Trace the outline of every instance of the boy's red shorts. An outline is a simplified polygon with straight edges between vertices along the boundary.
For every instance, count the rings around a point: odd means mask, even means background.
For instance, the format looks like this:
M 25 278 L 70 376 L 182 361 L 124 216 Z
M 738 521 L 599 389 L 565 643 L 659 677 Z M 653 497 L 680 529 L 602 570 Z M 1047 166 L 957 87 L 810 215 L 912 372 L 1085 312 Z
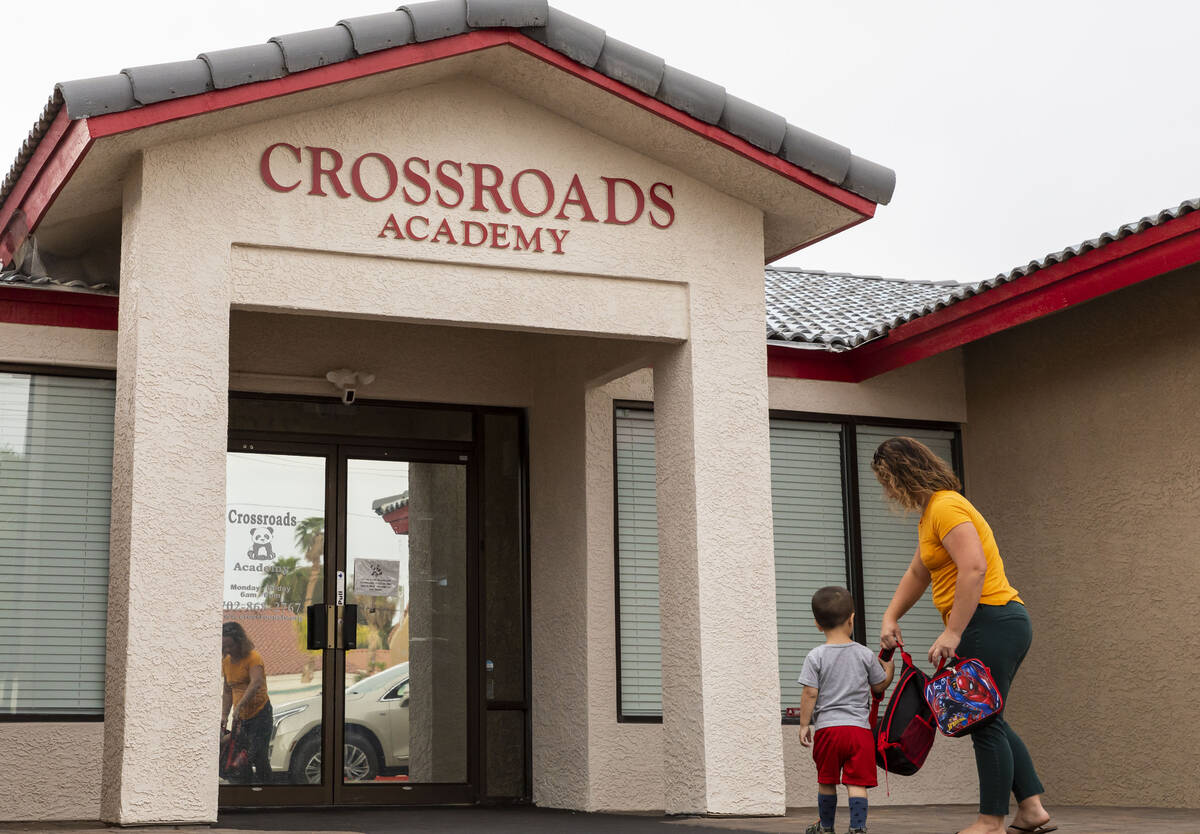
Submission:
M 813 757 L 817 767 L 819 784 L 834 785 L 841 784 L 875 788 L 877 784 L 874 737 L 870 729 L 848 726 L 835 726 L 817 730 L 814 736 Z

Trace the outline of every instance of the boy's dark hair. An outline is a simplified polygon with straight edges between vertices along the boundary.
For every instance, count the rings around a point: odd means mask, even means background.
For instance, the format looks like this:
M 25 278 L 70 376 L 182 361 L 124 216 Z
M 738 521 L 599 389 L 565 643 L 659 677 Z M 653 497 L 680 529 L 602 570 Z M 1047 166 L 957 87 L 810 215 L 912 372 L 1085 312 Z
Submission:
M 814 617 L 819 625 L 823 628 L 833 628 L 847 621 L 854 612 L 854 601 L 849 591 L 845 588 L 838 586 L 826 586 L 817 591 L 812 598 L 812 609 Z

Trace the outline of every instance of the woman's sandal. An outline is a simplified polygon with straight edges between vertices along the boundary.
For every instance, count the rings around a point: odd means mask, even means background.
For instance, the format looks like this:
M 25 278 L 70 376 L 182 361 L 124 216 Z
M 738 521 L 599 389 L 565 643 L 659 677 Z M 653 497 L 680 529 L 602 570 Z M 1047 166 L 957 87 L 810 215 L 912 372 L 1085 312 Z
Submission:
M 1011 823 L 1008 827 L 1009 830 L 1017 832 L 1020 834 L 1048 834 L 1058 830 L 1058 826 L 1049 823 L 1033 828 L 1025 828 Z

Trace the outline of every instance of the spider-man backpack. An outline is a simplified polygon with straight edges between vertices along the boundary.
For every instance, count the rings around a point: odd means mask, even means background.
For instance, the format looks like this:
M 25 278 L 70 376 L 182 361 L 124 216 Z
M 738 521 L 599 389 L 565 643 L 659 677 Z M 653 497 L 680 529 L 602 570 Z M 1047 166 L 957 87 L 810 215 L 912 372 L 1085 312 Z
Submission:
M 928 676 L 914 665 L 911 656 L 901 649 L 904 666 L 883 714 L 879 716 L 879 707 L 883 696 L 874 696 L 871 711 L 871 721 L 876 743 L 876 763 L 886 771 L 900 775 L 911 775 L 917 772 L 925 761 L 936 735 L 934 718 L 925 697 L 925 687 L 929 680 Z M 894 650 L 884 650 L 879 653 L 882 660 L 888 660 Z
M 924 694 L 939 729 L 947 736 L 958 737 L 980 728 L 996 719 L 1003 711 L 1003 698 L 987 666 L 977 659 L 963 659 L 956 655 L 954 662 L 943 670 L 944 662 L 924 687 Z

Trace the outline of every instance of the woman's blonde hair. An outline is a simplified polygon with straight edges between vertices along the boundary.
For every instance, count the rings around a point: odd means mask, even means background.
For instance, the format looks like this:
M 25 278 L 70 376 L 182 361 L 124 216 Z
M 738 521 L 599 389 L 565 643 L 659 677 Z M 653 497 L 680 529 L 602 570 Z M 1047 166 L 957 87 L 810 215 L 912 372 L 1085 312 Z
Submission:
M 910 437 L 893 437 L 881 443 L 875 452 L 871 465 L 874 473 L 889 498 L 907 509 L 920 511 L 931 494 L 940 490 L 961 491 L 961 483 L 951 467 L 924 444 Z

